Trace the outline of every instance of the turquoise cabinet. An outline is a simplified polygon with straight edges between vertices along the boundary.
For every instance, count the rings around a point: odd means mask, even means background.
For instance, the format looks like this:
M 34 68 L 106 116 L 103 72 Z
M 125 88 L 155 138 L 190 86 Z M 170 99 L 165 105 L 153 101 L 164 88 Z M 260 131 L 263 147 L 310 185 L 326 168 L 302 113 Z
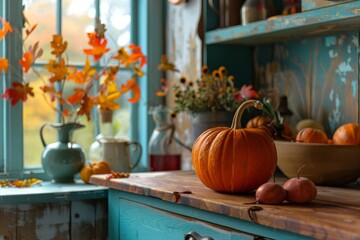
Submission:
M 298 240 L 310 238 L 296 234 L 271 228 L 246 221 L 217 214 L 191 207 L 178 204 L 147 196 L 143 196 L 117 190 L 109 189 L 109 239 L 134 240 L 182 240 L 188 232 L 194 231 L 204 237 L 210 237 L 216 240 L 239 240 L 262 239 L 277 239 Z

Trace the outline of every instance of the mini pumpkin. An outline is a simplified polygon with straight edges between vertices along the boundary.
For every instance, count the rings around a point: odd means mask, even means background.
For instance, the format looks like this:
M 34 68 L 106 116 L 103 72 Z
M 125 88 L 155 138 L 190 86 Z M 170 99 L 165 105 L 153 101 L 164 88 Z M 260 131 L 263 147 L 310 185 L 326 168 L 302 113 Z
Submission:
M 356 145 L 360 144 L 360 125 L 355 123 L 348 123 L 339 127 L 335 132 L 333 136 L 333 144 L 350 145 Z
M 300 130 L 296 136 L 296 142 L 309 143 L 321 143 L 326 144 L 328 143 L 328 139 L 326 135 L 323 131 L 317 129 L 311 128 L 304 128 Z
M 111 169 L 107 162 L 103 161 L 98 161 L 100 162 L 93 162 L 83 167 L 80 172 L 80 177 L 85 183 L 89 183 L 90 177 L 94 174 L 104 174 L 111 173 Z
M 255 128 L 264 126 L 268 125 L 271 121 L 271 119 L 269 117 L 265 116 L 258 115 L 251 119 L 247 122 L 246 128 Z
M 276 148 L 272 137 L 267 128 L 241 128 L 240 118 L 247 107 L 253 106 L 261 109 L 263 105 L 258 100 L 247 100 L 238 108 L 234 116 L 231 127 L 217 127 L 208 129 L 199 136 L 195 142 L 192 151 L 192 161 L 195 172 L 204 185 L 213 190 L 220 192 L 233 193 L 250 191 L 255 189 L 266 182 L 272 177 L 276 167 L 277 161 L 277 157 Z

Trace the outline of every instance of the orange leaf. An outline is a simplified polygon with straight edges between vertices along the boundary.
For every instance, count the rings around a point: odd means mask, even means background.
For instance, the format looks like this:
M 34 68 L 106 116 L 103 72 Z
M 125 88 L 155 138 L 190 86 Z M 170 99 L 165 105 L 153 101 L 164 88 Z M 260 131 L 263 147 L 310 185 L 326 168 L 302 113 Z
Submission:
M 33 62 L 33 57 L 32 53 L 24 53 L 23 55 L 23 59 L 20 59 L 19 62 L 23 69 L 24 73 L 27 73 L 29 70 Z
M 62 113 L 65 117 L 71 117 L 71 111 L 70 113 L 69 108 L 68 110 L 67 108 L 63 110 Z
M 68 96 L 67 100 L 72 104 L 81 104 L 83 98 L 86 94 L 84 90 L 83 89 L 75 88 L 74 90 L 74 94 L 73 94 L 69 96 Z
M 67 41 L 63 41 L 63 39 L 61 35 L 53 35 L 53 40 L 51 42 L 51 46 L 54 50 L 50 53 L 58 57 L 66 50 L 67 46 Z
M 79 70 L 79 72 L 74 66 L 74 71 L 69 73 L 68 80 L 72 80 L 76 83 L 78 84 L 82 84 L 86 83 L 90 81 L 90 78 L 94 76 L 96 72 L 96 69 L 91 68 L 89 59 L 87 57 L 83 70 Z
M 6 71 L 8 70 L 9 64 L 7 59 L 5 58 L 0 58 L 0 73 L 5 70 Z
M 136 83 L 136 78 L 131 78 L 133 79 L 128 80 L 126 84 L 127 85 L 121 85 L 121 94 L 123 94 L 130 90 Z
M 1 40 L 6 36 L 8 32 L 12 32 L 12 28 L 9 22 L 6 21 L 0 17 L 0 21 L 2 22 L 3 27 L 4 28 L 0 30 L 0 40 Z
M 3 99 L 10 99 L 11 101 L 11 105 L 15 105 L 20 100 L 24 102 L 27 100 L 27 96 L 29 95 L 33 97 L 34 96 L 33 89 L 33 88 L 29 86 L 29 82 L 24 85 L 21 83 L 17 82 L 13 82 L 12 84 L 12 88 L 7 88 L 2 96 Z
M 103 55 L 111 49 L 107 48 L 107 40 L 103 38 L 97 36 L 96 34 L 92 33 L 88 33 L 89 41 L 89 45 L 90 45 L 94 48 L 90 49 L 84 49 L 84 53 L 88 55 L 92 55 L 94 57 L 94 61 L 98 61 Z
M 30 35 L 36 28 L 38 24 L 33 25 L 30 29 L 26 29 L 25 31 L 26 33 L 26 37 Z
M 133 97 L 128 99 L 129 102 L 132 103 L 137 103 L 140 99 L 141 94 L 140 91 L 140 86 L 137 84 L 136 84 L 132 86 L 132 91 L 134 96 Z
M 129 47 L 133 52 L 130 56 L 130 62 L 135 62 L 140 61 L 140 67 L 142 67 L 146 64 L 147 60 L 144 54 L 142 53 L 141 48 L 141 47 L 134 44 L 130 44 Z

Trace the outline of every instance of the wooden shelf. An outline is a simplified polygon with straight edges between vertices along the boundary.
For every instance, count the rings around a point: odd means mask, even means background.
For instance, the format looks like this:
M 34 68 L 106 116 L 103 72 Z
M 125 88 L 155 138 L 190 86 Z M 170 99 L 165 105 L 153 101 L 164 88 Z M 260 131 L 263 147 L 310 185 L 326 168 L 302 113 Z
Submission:
M 255 45 L 269 43 L 288 41 L 289 40 L 322 35 L 327 35 L 344 31 L 355 31 L 360 29 L 360 1 L 347 3 L 321 8 L 287 16 L 280 16 L 276 18 L 256 22 L 243 26 L 242 25 L 208 31 L 205 35 L 205 42 L 207 45 L 214 44 L 232 44 Z

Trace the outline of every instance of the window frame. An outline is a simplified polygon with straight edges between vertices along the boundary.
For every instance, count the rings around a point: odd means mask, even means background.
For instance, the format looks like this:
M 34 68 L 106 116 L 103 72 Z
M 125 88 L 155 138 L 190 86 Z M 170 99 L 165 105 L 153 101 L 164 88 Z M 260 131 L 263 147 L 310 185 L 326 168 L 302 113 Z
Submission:
M 160 98 L 154 99 L 156 90 L 160 88 L 160 81 L 161 75 L 160 71 L 156 71 L 160 58 L 164 51 L 164 36 L 166 4 L 164 0 L 131 0 L 132 4 L 131 41 L 132 42 L 141 46 L 144 53 L 148 57 L 148 62 L 144 70 L 147 74 L 139 80 L 142 93 L 142 97 L 139 103 L 131 106 L 131 120 L 130 139 L 139 141 L 143 148 L 143 152 L 138 171 L 147 170 L 147 146 L 150 135 L 154 127 L 151 117 L 148 113 L 149 106 L 162 103 Z M 22 113 L 23 107 L 21 103 L 11 107 L 9 101 L 4 101 L 1 97 L 0 102 L 1 106 L 0 113 L 2 117 L 0 121 L 2 132 L 0 139 L 0 151 L 2 154 L 0 158 L 0 178 L 38 177 L 43 179 L 47 178 L 42 169 L 24 169 L 24 159 L 23 150 L 18 150 L 24 148 L 23 139 L 23 118 Z M 0 50 L 3 55 L 9 59 L 9 63 L 13 66 L 17 66 L 16 71 L 22 72 L 21 67 L 17 63 L 22 54 L 21 40 L 15 38 L 14 34 L 9 34 L 1 44 Z M 0 7 L 2 17 L 11 23 L 13 27 L 22 30 L 22 12 L 23 10 L 22 1 L 15 1 L 1 0 Z M 11 79 L 7 76 L 3 74 L 3 82 L 0 86 L 1 93 L 3 93 L 4 89 L 11 84 Z M 98 129 L 98 118 L 94 116 L 95 131 L 94 136 L 96 136 Z M 57 8 L 56 19 L 58 19 L 58 13 L 62 17 L 58 7 L 62 4 L 62 0 L 57 0 Z M 98 17 L 99 11 L 99 2 L 102 0 L 95 0 Z M 57 25 L 57 33 L 61 28 L 61 23 Z M 4 164 L 4 171 L 1 171 L 2 161 Z

